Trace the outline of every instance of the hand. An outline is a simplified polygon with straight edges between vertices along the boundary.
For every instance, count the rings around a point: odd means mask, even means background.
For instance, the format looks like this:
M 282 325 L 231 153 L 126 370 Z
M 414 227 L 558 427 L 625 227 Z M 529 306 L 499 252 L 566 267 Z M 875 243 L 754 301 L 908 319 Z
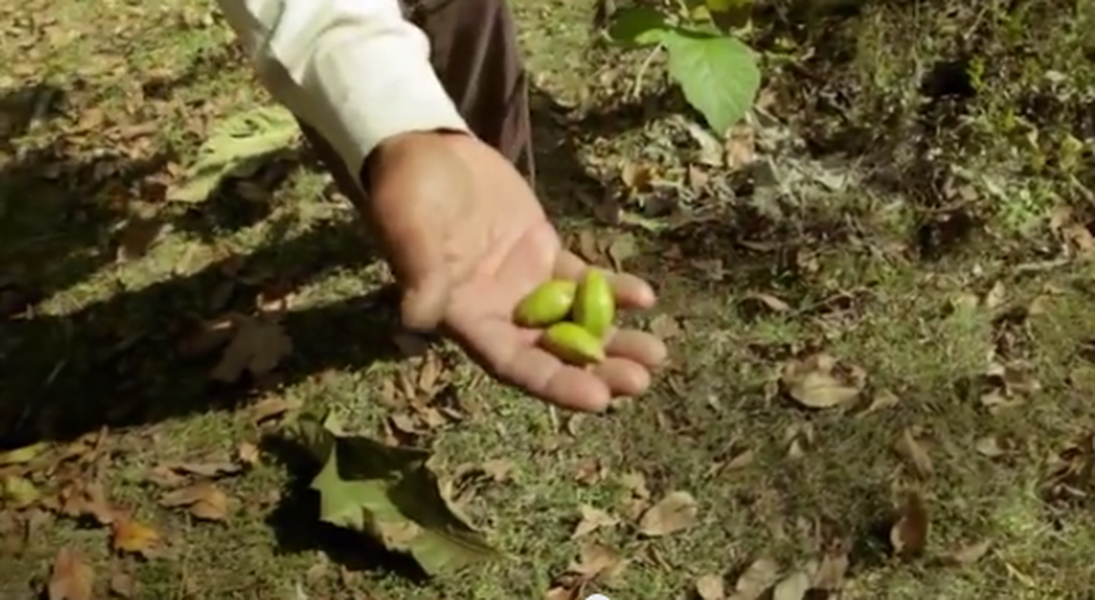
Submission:
M 516 327 L 510 319 L 520 298 L 551 277 L 578 279 L 587 267 L 585 262 L 564 248 L 529 184 L 501 154 L 468 134 L 414 133 L 393 138 L 373 153 L 367 166 L 370 186 L 370 223 L 375 227 L 403 293 L 401 311 L 405 327 L 422 331 L 442 327 L 479 363 L 498 380 L 524 389 L 530 394 L 563 407 L 591 411 L 604 410 L 614 396 L 637 396 L 649 388 L 652 370 L 665 360 L 666 348 L 654 335 L 634 330 L 612 331 L 606 346 L 608 358 L 591 370 L 567 365 L 537 345 L 538 332 Z M 647 283 L 633 276 L 620 274 L 611 276 L 619 308 L 650 308 L 655 302 L 655 294 Z

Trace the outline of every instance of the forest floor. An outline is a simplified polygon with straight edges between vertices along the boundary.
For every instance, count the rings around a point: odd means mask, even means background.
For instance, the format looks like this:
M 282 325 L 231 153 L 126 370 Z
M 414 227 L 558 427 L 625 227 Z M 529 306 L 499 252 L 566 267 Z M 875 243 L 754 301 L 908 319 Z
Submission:
M 0 598 L 35 598 L 52 584 L 54 598 L 78 599 L 89 584 L 99 598 L 448 600 L 565 599 L 601 592 L 615 600 L 797 598 L 1089 598 L 1095 583 L 1095 519 L 1090 501 L 1095 454 L 1095 156 L 1095 7 L 1079 1 L 948 3 L 869 0 L 810 15 L 766 8 L 750 42 L 768 53 L 759 114 L 722 148 L 712 147 L 679 97 L 651 81 L 636 100 L 630 92 L 640 56 L 608 49 L 597 40 L 592 3 L 520 0 L 514 3 L 533 74 L 543 195 L 569 240 L 590 259 L 636 272 L 656 284 L 661 304 L 635 320 L 668 339 L 673 357 L 651 392 L 598 416 L 565 415 L 489 381 L 459 351 L 394 334 L 387 273 L 307 150 L 294 148 L 199 204 L 164 201 L 212 126 L 243 110 L 269 104 L 207 2 L 169 0 L 162 3 L 3 1 L 0 96 L 0 434 L 15 451 L 0 455 Z M 511 558 L 428 580 L 353 536 L 317 522 L 317 501 L 266 438 L 277 422 L 316 408 L 336 414 L 347 431 L 429 448 L 432 468 L 457 491 L 461 508 Z M 221 353 L 213 329 L 242 320 L 285 335 L 293 346 L 271 371 L 229 384 L 210 380 Z

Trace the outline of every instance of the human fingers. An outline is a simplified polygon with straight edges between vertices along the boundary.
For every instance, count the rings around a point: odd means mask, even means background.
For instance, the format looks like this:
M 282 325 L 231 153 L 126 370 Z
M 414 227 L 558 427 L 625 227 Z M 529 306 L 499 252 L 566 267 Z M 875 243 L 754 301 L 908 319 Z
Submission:
M 625 309 L 650 309 L 656 304 L 656 294 L 648 282 L 631 274 L 606 271 L 611 286 L 614 292 L 618 306 Z M 570 251 L 563 251 L 557 259 L 554 271 L 555 276 L 560 278 L 576 280 L 580 279 L 589 267 L 588 263 Z

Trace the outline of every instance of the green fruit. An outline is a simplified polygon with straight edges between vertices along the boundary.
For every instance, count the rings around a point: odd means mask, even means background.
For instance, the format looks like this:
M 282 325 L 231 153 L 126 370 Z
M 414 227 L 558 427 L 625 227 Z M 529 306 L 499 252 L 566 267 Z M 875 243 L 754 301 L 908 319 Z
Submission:
M 535 289 L 522 300 L 515 309 L 514 316 L 515 323 L 523 327 L 537 328 L 549 326 L 564 319 L 570 312 L 576 295 L 577 283 L 573 281 L 556 279 L 546 282 Z
M 615 317 L 615 298 L 610 284 L 606 276 L 600 269 L 590 268 L 577 288 L 573 308 L 573 321 L 598 338 L 603 339 L 611 327 Z
M 605 359 L 605 354 L 601 339 L 591 333 L 575 323 L 567 322 L 558 322 L 547 329 L 541 339 L 541 344 L 549 351 L 565 362 L 580 365 L 600 362 Z

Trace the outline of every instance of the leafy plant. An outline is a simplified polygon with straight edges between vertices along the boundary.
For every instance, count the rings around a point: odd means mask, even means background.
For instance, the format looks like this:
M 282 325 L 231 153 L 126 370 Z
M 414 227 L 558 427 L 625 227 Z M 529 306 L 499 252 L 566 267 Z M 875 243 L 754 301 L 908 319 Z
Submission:
M 680 0 L 680 4 L 673 8 L 629 7 L 616 11 L 608 31 L 609 38 L 618 44 L 630 47 L 652 47 L 637 76 L 636 89 L 641 88 L 643 76 L 653 58 L 663 51 L 667 53 L 668 76 L 679 85 L 688 103 L 701 113 L 711 128 L 721 135 L 744 116 L 752 105 L 760 85 L 760 74 L 754 51 L 740 39 L 740 33 L 749 23 L 752 0 Z

